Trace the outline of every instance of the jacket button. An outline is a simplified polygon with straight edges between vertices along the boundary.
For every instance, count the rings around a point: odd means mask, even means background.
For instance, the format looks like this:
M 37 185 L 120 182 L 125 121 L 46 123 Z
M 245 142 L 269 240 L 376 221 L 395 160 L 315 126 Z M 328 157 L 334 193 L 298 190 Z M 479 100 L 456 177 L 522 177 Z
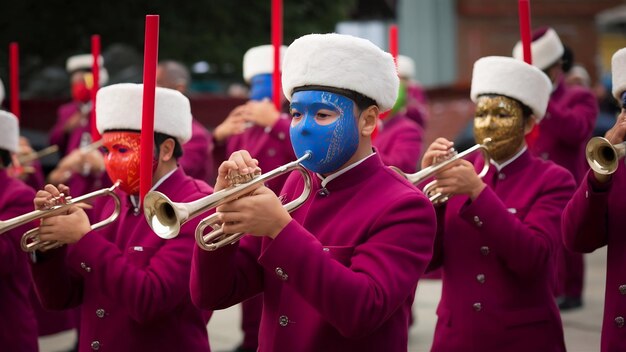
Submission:
M 86 272 L 90 272 L 91 270 L 91 269 L 85 262 L 81 262 L 80 264 L 81 268 L 85 270 Z
M 479 227 L 480 227 L 484 224 L 483 223 L 478 216 L 474 216 L 474 218 L 473 219 L 475 224 Z
M 283 132 L 279 132 L 278 135 L 278 139 L 281 140 L 285 140 L 286 136 L 287 135 Z
M 282 280 L 285 281 L 288 279 L 288 276 L 282 268 L 278 267 L 275 270 L 276 275 Z
M 96 341 L 91 342 L 91 344 L 90 345 L 93 350 L 99 350 L 100 346 L 100 342 L 96 340 Z
M 620 284 L 619 289 L 620 294 L 625 295 L 626 295 L 626 285 L 621 285 Z
M 97 309 L 96 312 L 97 317 L 102 318 L 105 316 L 105 310 L 101 308 L 99 309 Z
M 479 274 L 476 277 L 476 279 L 479 283 L 483 284 L 485 281 L 485 275 L 483 274 Z
M 322 196 L 326 196 L 330 193 L 329 192 L 326 188 L 323 188 L 318 191 L 318 195 Z
M 623 327 L 625 323 L 625 319 L 621 316 L 619 316 L 614 319 L 615 323 L 618 328 L 622 328 Z
M 480 247 L 480 251 L 483 256 L 487 256 L 490 252 L 490 251 L 489 247 L 485 246 L 481 246 L 483 247 Z
M 279 322 L 280 326 L 284 327 L 288 325 L 289 321 L 288 317 L 284 315 L 283 315 L 279 317 Z
M 499 173 L 498 175 L 498 179 L 500 180 L 504 180 L 506 177 L 507 176 L 503 173 Z
M 480 303 L 475 303 L 473 304 L 473 308 L 476 312 L 480 312 L 482 309 L 482 304 Z

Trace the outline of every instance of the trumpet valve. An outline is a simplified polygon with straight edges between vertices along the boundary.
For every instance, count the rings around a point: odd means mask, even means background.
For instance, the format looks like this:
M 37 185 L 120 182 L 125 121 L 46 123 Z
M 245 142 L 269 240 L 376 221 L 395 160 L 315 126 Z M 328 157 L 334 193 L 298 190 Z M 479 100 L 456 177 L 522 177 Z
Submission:
M 231 169 L 226 177 L 226 180 L 229 182 L 230 186 L 234 186 L 246 183 L 261 175 L 261 171 L 260 168 L 256 168 L 252 173 L 244 174 L 240 174 L 239 172 L 232 170 Z

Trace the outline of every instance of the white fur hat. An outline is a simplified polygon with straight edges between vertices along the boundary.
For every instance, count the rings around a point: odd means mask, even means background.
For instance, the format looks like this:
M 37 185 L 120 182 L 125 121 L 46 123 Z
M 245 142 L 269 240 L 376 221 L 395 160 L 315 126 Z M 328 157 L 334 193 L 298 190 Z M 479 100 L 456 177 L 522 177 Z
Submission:
M 108 130 L 127 129 L 141 131 L 142 121 L 143 84 L 124 83 L 111 85 L 98 90 L 96 109 L 96 122 L 99 133 L 103 133 Z M 192 117 L 189 100 L 182 94 L 175 90 L 157 87 L 155 97 L 154 131 L 166 134 L 175 137 L 182 145 L 191 138 Z
M 2 79 L 0 79 L 0 105 L 2 104 L 5 98 L 5 90 L 4 85 Z
M 18 118 L 13 114 L 7 111 L 0 110 L 0 149 L 4 149 L 14 153 L 18 152 L 19 127 Z
M 471 98 L 475 103 L 480 95 L 489 94 L 501 95 L 518 100 L 530 108 L 535 116 L 538 123 L 545 114 L 552 89 L 552 85 L 549 79 L 541 70 L 522 61 L 507 57 L 490 56 L 479 59 L 474 64 L 471 89 Z
M 562 58 L 564 51 L 563 45 L 556 32 L 553 28 L 548 28 L 546 32 L 540 37 L 535 40 L 531 43 L 532 64 L 542 70 L 545 70 Z M 521 41 L 518 41 L 513 50 L 513 57 L 523 61 L 523 49 Z
M 621 94 L 626 91 L 626 48 L 623 48 L 614 53 L 612 60 L 612 92 L 614 97 L 621 103 Z
M 294 89 L 298 87 L 316 85 L 351 90 L 359 93 L 374 100 L 382 112 L 389 110 L 395 103 L 398 93 L 399 81 L 392 56 L 379 48 L 368 40 L 347 35 L 333 33 L 329 34 L 314 34 L 306 35 L 295 40 L 287 49 L 283 63 L 282 83 L 285 96 L 290 100 Z
M 255 76 L 261 74 L 269 74 L 273 73 L 274 67 L 274 49 L 272 45 L 263 45 L 251 48 L 244 54 L 243 61 L 243 76 L 245 81 L 248 82 Z M 283 45 L 280 51 L 280 61 L 282 62 L 287 47 Z
M 84 70 L 91 71 L 93 64 L 93 54 L 81 54 L 69 57 L 66 62 L 66 70 L 69 74 L 77 70 Z M 100 65 L 99 77 L 100 85 L 105 85 L 108 81 L 108 73 L 104 65 L 104 60 L 102 56 L 99 56 L 99 67 Z
M 415 63 L 413 59 L 407 56 L 402 55 L 398 55 L 397 60 L 398 71 L 398 75 L 402 78 L 414 78 L 415 74 Z

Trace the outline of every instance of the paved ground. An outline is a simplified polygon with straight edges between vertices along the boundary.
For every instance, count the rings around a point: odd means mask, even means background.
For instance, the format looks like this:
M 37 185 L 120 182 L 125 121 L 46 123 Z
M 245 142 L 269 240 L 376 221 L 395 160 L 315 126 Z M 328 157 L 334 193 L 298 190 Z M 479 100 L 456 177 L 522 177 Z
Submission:
M 568 351 L 573 352 L 599 352 L 601 322 L 604 298 L 605 265 L 606 251 L 600 250 L 586 257 L 586 273 L 585 304 L 584 308 L 570 313 L 564 313 L 562 317 L 565 329 L 565 334 Z M 409 352 L 428 352 L 431 342 L 436 319 L 435 312 L 436 306 L 440 296 L 441 289 L 440 280 L 424 280 L 418 289 L 416 301 L 414 307 L 418 321 L 410 330 Z M 209 333 L 212 350 L 218 352 L 229 351 L 241 341 L 241 333 L 239 329 L 240 315 L 239 305 L 225 310 L 215 312 L 208 326 Z M 61 346 L 66 345 L 72 340 L 72 335 L 64 335 L 46 339 L 41 346 L 41 351 L 62 351 Z

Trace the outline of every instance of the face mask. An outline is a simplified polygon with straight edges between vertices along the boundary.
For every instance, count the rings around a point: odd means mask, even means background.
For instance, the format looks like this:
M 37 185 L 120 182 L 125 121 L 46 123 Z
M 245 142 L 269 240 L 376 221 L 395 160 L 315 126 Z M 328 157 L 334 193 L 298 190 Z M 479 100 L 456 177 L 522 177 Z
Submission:
M 139 193 L 140 181 L 140 140 L 141 134 L 138 132 L 131 132 L 121 131 L 119 132 L 105 132 L 102 136 L 103 142 L 103 146 L 106 150 L 104 160 L 107 173 L 112 182 L 121 181 L 120 189 L 131 196 Z M 152 173 L 154 174 L 159 161 L 153 158 Z
M 82 81 L 80 82 L 76 82 L 72 84 L 71 90 L 72 98 L 76 101 L 82 103 L 86 103 L 90 101 L 91 97 L 91 93 L 84 81 L 83 83 Z
M 250 88 L 249 99 L 256 101 L 260 101 L 264 99 L 272 99 L 272 74 L 259 74 L 251 78 L 250 84 Z
M 502 162 L 513 156 L 520 148 L 524 142 L 524 121 L 522 107 L 517 101 L 503 96 L 482 96 L 478 98 L 474 122 L 474 134 L 476 143 L 482 144 L 485 138 L 491 138 L 492 140 L 488 146 L 490 157 L 497 162 Z
M 359 144 L 359 132 L 357 123 L 358 119 L 354 112 L 355 104 L 351 99 L 338 94 L 322 91 L 299 91 L 292 95 L 291 109 L 292 119 L 290 134 L 293 149 L 298 158 L 302 157 L 306 151 L 312 151 L 312 157 L 303 162 L 303 166 L 312 171 L 321 174 L 327 174 L 336 171 L 348 161 L 355 153 Z

